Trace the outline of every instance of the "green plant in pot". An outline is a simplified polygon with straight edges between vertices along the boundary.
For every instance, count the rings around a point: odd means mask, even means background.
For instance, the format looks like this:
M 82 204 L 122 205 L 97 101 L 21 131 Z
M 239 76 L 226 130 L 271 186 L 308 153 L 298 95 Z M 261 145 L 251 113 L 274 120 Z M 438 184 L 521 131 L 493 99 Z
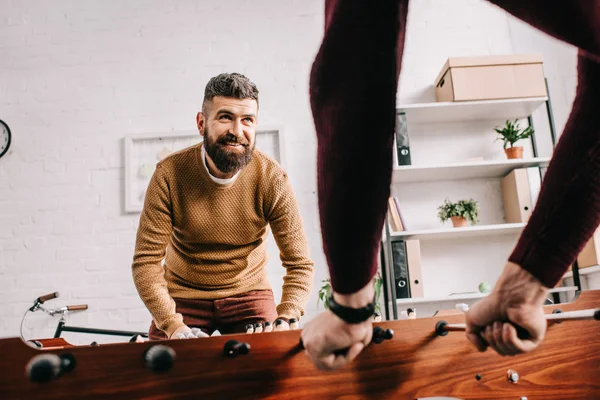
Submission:
M 508 159 L 519 159 L 523 158 L 523 147 L 519 146 L 514 146 L 515 143 L 521 140 L 529 138 L 534 133 L 534 129 L 530 126 L 520 130 L 518 120 L 511 121 L 507 120 L 504 127 L 497 127 L 494 129 L 499 135 L 498 140 L 502 140 L 505 152 Z
M 332 292 L 332 289 L 329 278 L 321 281 L 323 285 L 321 287 L 318 294 L 318 298 L 317 307 L 321 301 L 325 309 L 328 309 L 328 299 Z M 376 310 L 376 314 L 381 315 L 380 300 L 383 283 L 382 277 L 380 273 L 377 273 L 373 280 L 374 290 L 375 294 Z
M 466 200 L 460 200 L 456 202 L 452 202 L 446 199 L 442 205 L 438 207 L 438 216 L 443 223 L 449 219 L 452 221 L 454 227 L 459 227 L 466 226 L 468 221 L 475 225 L 478 222 L 479 210 L 478 202 L 472 199 Z

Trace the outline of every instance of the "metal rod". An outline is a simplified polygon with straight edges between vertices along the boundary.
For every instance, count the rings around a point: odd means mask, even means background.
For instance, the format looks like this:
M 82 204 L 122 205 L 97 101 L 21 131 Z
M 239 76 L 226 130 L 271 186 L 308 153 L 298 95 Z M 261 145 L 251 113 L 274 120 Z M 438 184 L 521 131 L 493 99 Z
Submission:
M 551 314 L 547 314 L 546 317 L 547 320 L 563 321 L 564 320 L 583 320 L 598 319 L 597 315 L 600 313 L 600 309 L 587 309 L 589 310 L 584 310 L 567 312 Z
M 532 148 L 533 157 L 538 157 L 537 144 L 535 136 L 535 133 L 532 133 L 531 137 L 530 135 Z M 528 120 L 528 124 L 533 130 L 533 119 L 531 115 L 530 114 L 527 118 Z
M 384 307 L 384 311 L 385 319 L 388 320 L 392 319 L 391 317 L 392 313 L 391 306 L 389 280 L 389 273 L 387 269 L 388 263 L 386 260 L 385 249 L 386 244 L 385 244 L 382 239 L 380 249 L 380 261 L 383 283 L 383 289 Z
M 126 331 L 116 330 L 99 329 L 82 327 L 68 326 L 62 326 L 62 331 L 67 332 L 89 333 L 98 334 L 120 336 L 129 336 L 140 335 L 146 338 L 148 334 L 145 332 Z
M 387 278 L 388 289 L 386 291 L 389 295 L 388 301 L 391 308 L 391 316 L 394 320 L 398 320 L 398 309 L 396 300 L 395 278 L 394 263 L 392 251 L 392 240 L 390 232 L 389 219 L 386 215 L 385 224 L 384 222 L 386 240 L 385 245 L 385 251 L 384 255 L 387 259 L 387 263 L 385 263 Z M 389 311 L 385 318 L 390 319 Z
M 463 324 L 447 324 L 443 326 L 443 329 L 446 331 L 465 331 L 466 329 L 466 324 L 462 323 Z
M 55 332 L 54 338 L 59 338 L 61 335 L 64 328 L 65 323 L 64 320 L 61 319 L 58 324 L 56 329 Z
M 600 309 L 591 309 L 587 310 L 583 310 L 550 314 L 545 315 L 546 320 L 550 320 L 558 322 L 572 320 L 600 320 Z M 442 329 L 449 332 L 452 331 L 466 331 L 466 324 L 445 324 Z
M 547 79 L 545 78 L 546 89 L 547 91 L 546 109 L 547 111 L 550 130 L 553 148 L 556 146 L 557 139 L 556 138 L 556 133 L 554 120 L 551 101 L 549 88 Z
M 535 159 L 539 156 L 537 148 L 537 143 L 535 135 L 535 131 L 530 137 L 531 141 L 533 156 Z M 544 177 L 544 168 L 540 166 L 539 168 L 538 166 L 538 171 L 540 178 L 540 182 L 542 182 Z M 532 114 L 527 117 L 529 127 L 534 128 Z
M 455 331 L 465 331 L 466 329 L 466 324 L 446 324 L 448 325 L 444 325 L 443 329 L 448 332 Z

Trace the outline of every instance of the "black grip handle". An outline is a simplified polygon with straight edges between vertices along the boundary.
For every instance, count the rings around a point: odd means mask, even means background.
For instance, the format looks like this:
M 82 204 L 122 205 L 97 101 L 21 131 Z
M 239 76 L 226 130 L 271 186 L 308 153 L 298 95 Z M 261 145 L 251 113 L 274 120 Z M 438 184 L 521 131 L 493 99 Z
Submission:
M 143 357 L 147 367 L 152 371 L 158 373 L 163 373 L 169 371 L 173 366 L 176 357 L 176 353 L 171 347 L 164 345 L 153 345 L 144 352 Z
M 392 339 L 394 335 L 394 331 L 391 329 L 384 329 L 378 326 L 373 327 L 373 333 L 371 343 L 378 344 L 382 343 L 384 340 L 388 340 Z M 345 355 L 349 351 L 349 347 L 344 349 L 335 350 L 334 353 L 336 355 Z M 304 347 L 301 337 L 299 343 L 299 344 L 302 349 L 304 349 Z
M 42 354 L 34 356 L 28 363 L 26 366 L 26 374 L 32 382 L 47 382 L 59 378 L 63 373 L 72 371 L 76 365 L 76 360 L 72 354 L 67 353 L 62 355 L 50 354 Z
M 530 336 L 528 331 L 524 328 L 518 325 L 511 322 L 511 323 L 515 328 L 517 333 L 517 337 L 522 340 L 530 339 L 529 338 Z
M 38 298 L 36 301 L 41 304 L 42 304 L 46 301 L 59 297 L 59 292 L 54 292 L 52 293 L 38 297 Z
M 59 377 L 61 374 L 61 360 L 59 356 L 54 354 L 42 354 L 34 357 L 30 360 L 26 366 L 26 374 L 32 382 L 48 382 Z
M 436 323 L 435 328 L 435 332 L 437 336 L 445 336 L 451 331 L 459 331 L 463 332 L 467 330 L 466 324 L 452 325 L 443 320 L 441 320 Z M 518 338 L 522 340 L 529 339 L 530 337 L 529 332 L 524 328 L 520 326 L 509 321 L 506 321 L 514 326 L 516 330 Z
M 248 343 L 244 342 L 240 342 L 236 340 L 230 340 L 225 343 L 224 348 L 224 354 L 229 357 L 235 357 L 238 355 L 245 355 L 249 353 L 251 347 Z

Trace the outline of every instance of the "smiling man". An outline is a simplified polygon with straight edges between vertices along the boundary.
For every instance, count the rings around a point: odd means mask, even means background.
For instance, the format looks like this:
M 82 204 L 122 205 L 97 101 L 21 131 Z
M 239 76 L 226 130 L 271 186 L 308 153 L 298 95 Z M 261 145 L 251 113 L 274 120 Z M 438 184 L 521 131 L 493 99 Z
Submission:
M 150 339 L 182 338 L 204 336 L 218 330 L 222 333 L 244 333 L 247 325 L 275 321 L 275 329 L 289 329 L 288 321 L 303 315 L 312 283 L 313 267 L 296 200 L 286 174 L 275 161 L 255 149 L 258 106 L 258 91 L 255 85 L 242 74 L 219 74 L 206 85 L 202 110 L 197 116 L 197 125 L 204 142 L 171 155 L 159 163 L 148 188 L 138 231 L 132 270 L 136 288 L 153 317 L 149 333 Z M 281 261 L 286 270 L 280 303 L 276 306 L 266 272 L 267 259 L 266 242 L 269 226 L 280 250 Z

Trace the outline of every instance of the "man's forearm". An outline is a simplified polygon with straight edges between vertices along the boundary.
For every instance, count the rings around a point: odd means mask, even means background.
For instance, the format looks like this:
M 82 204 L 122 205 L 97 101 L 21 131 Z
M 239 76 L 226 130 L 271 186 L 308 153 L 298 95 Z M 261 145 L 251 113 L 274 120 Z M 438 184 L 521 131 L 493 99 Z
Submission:
M 543 305 L 547 295 L 548 289 L 534 276 L 526 270 L 515 264 L 511 262 L 507 263 L 494 288 L 494 290 L 508 308 L 513 304 L 517 305 L 524 304 L 534 304 Z
M 310 80 L 310 100 L 318 140 L 317 163 L 319 206 L 323 246 L 329 267 L 332 286 L 338 293 L 353 293 L 364 287 L 376 273 L 378 262 L 378 250 L 389 197 L 392 168 L 393 136 L 396 118 L 395 107 L 399 62 L 402 54 L 408 1 L 394 0 L 362 1 L 330 0 L 326 4 L 326 30 L 323 42 L 312 68 Z
M 164 277 L 164 268 L 159 264 L 153 266 L 147 265 L 138 265 L 134 263 L 133 270 L 133 280 L 140 297 L 151 314 L 158 329 L 164 332 L 169 336 L 178 328 L 184 325 L 182 316 L 176 312 L 176 308 L 175 303 L 168 291 L 167 283 Z
M 282 317 L 286 319 L 294 318 L 299 319 L 304 313 L 304 309 L 309 297 L 311 291 L 314 272 L 314 268 L 312 262 L 307 264 L 297 265 L 292 267 L 288 266 L 286 275 L 284 277 L 284 283 L 282 289 L 282 296 L 281 301 L 277 307 L 278 317 Z
M 351 308 L 362 308 L 373 302 L 374 298 L 374 287 L 372 281 L 368 283 L 362 288 L 356 292 L 351 294 L 341 294 L 334 292 L 333 295 L 335 302 L 343 306 Z
M 284 172 L 281 177 L 281 183 L 273 185 L 281 188 L 270 202 L 274 207 L 268 212 L 270 225 L 275 240 L 280 251 L 280 258 L 283 266 L 286 270 L 282 291 L 282 297 L 277 309 L 278 316 L 286 319 L 295 318 L 299 319 L 304 313 L 304 308 L 308 300 L 312 285 L 314 270 L 314 263 L 310 257 L 308 242 L 304 229 L 297 202 L 287 176 Z
M 528 223 L 518 243 L 509 260 L 523 267 L 548 287 L 552 287 L 556 284 L 590 238 L 600 222 L 600 114 L 597 109 L 600 102 L 600 64 L 580 55 L 578 61 L 578 85 L 572 111 L 544 178 L 537 203 Z
M 134 283 L 142 300 L 152 315 L 158 328 L 170 335 L 174 330 L 183 325 L 182 316 L 176 313 L 175 304 L 169 293 L 164 275 L 165 271 L 162 264 L 173 225 L 170 208 L 170 192 L 167 173 L 160 163 L 157 168 L 149 184 L 139 225 L 132 267 L 132 271 Z
M 593 0 L 577 0 L 561 1 L 539 0 L 487 0 L 518 18 L 541 30 L 545 33 L 579 48 L 600 62 L 600 2 Z

